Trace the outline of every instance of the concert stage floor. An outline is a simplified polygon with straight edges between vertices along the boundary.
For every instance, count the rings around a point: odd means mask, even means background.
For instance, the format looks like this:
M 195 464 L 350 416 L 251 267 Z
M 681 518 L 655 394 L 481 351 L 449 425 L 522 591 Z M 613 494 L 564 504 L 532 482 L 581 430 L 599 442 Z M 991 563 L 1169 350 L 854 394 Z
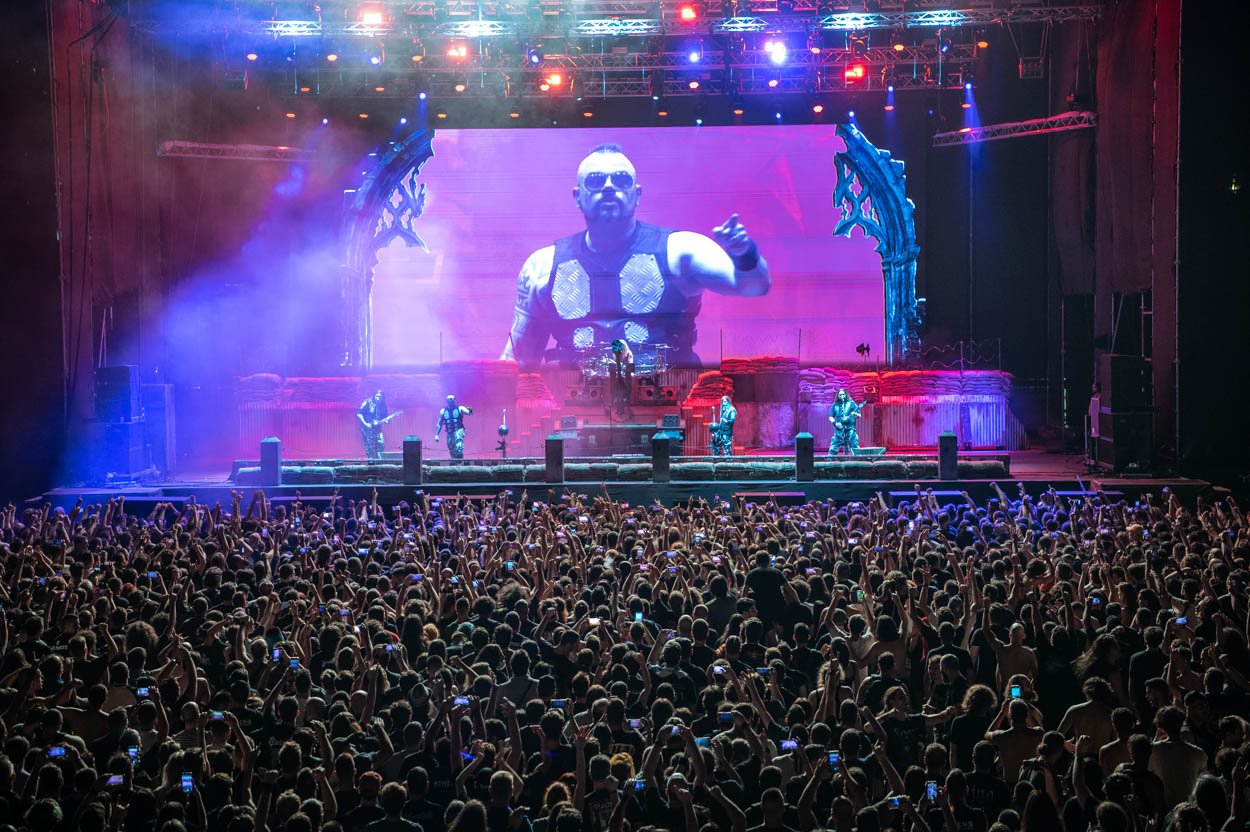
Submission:
M 1214 486 L 1203 480 L 1174 477 L 1122 477 L 1088 471 L 1081 456 L 1040 450 L 1005 452 L 975 451 L 959 453 L 961 462 L 984 457 L 1010 457 L 1010 476 L 997 479 L 922 480 L 906 479 L 842 479 L 797 483 L 792 472 L 788 478 L 739 480 L 690 480 L 655 483 L 647 481 L 616 481 L 605 483 L 612 498 L 635 504 L 658 500 L 667 504 L 691 498 L 746 494 L 765 498 L 770 494 L 790 504 L 807 500 L 862 500 L 880 491 L 892 501 L 914 493 L 916 485 L 932 490 L 944 499 L 965 491 L 980 502 L 992 494 L 992 481 L 1014 494 L 1014 482 L 1021 482 L 1030 493 L 1037 494 L 1050 487 L 1069 493 L 1100 491 L 1130 496 L 1168 487 L 1183 499 L 1210 493 Z M 146 512 L 158 500 L 180 504 L 193 495 L 199 503 L 229 502 L 232 490 L 250 492 L 255 486 L 231 482 L 227 470 L 191 472 L 173 476 L 163 481 L 107 487 L 84 485 L 53 489 L 31 500 L 69 508 L 80 498 L 89 505 L 123 495 L 134 511 Z M 600 481 L 584 480 L 553 484 L 544 482 L 436 482 L 416 486 L 390 482 L 358 482 L 342 484 L 287 484 L 263 487 L 272 499 L 283 502 L 293 499 L 297 490 L 306 501 L 326 501 L 336 488 L 345 499 L 367 498 L 376 487 L 381 500 L 391 502 L 409 499 L 419 490 L 434 495 L 490 496 L 505 490 L 527 490 L 532 495 L 546 494 L 553 487 L 595 495 L 603 493 Z

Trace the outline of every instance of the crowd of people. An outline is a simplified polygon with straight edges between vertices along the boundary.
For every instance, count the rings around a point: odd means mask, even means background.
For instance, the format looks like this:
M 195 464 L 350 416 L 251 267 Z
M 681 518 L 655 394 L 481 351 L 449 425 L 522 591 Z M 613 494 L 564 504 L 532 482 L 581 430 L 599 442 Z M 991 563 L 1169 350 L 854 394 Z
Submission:
M 1 511 L 0 831 L 223 832 L 872 832 L 1213 832 L 1245 826 L 1250 756 L 1247 525 L 1236 502 L 1184 504 L 1166 491 L 1133 503 L 1092 495 L 1007 495 L 997 488 L 983 505 L 964 494 L 946 504 L 928 491 L 890 507 L 880 495 L 861 503 L 695 500 L 675 506 L 629 505 L 602 495 L 504 493 L 485 499 L 420 496 L 396 506 L 334 497 L 276 499 L 235 493 L 230 506 L 159 503 L 144 517 L 125 503 Z

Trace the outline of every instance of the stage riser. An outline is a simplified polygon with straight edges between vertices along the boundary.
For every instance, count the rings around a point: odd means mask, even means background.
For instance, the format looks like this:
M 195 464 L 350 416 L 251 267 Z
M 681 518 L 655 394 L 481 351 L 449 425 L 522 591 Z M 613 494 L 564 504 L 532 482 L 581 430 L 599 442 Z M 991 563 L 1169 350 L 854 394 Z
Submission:
M 832 461 L 816 457 L 816 480 L 934 480 L 938 475 L 937 460 L 899 461 L 887 458 Z M 717 481 L 732 482 L 789 481 L 794 479 L 794 461 L 760 462 L 743 460 L 721 462 L 675 462 L 671 467 L 672 481 Z M 283 485 L 402 483 L 402 465 L 381 463 L 307 466 L 283 466 Z M 425 483 L 452 484 L 495 483 L 503 484 L 544 483 L 546 466 L 532 463 L 525 465 L 505 465 L 424 466 Z M 652 480 L 650 462 L 622 463 L 565 461 L 565 482 L 643 482 Z M 960 479 L 1001 479 L 1010 476 L 1009 466 L 1003 459 L 959 461 Z M 261 485 L 260 467 L 244 466 L 236 470 L 232 481 L 244 486 Z

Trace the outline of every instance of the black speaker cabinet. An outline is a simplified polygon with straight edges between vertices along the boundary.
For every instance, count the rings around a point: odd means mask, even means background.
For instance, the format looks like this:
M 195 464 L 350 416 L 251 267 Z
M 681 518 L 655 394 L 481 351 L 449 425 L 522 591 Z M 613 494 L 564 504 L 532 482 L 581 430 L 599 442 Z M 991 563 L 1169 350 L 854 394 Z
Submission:
M 1152 469 L 1154 448 L 1153 411 L 1145 410 L 1126 412 L 1113 412 L 1104 407 L 1099 414 L 1098 464 L 1117 473 L 1147 473 Z
M 1101 390 L 1100 405 L 1112 412 L 1121 413 L 1149 408 L 1153 405 L 1151 365 L 1148 360 L 1140 356 L 1112 354 L 1105 354 L 1100 357 L 1098 378 Z
M 120 422 L 96 420 L 88 423 L 89 449 L 87 472 L 89 478 L 102 481 L 111 475 L 127 477 L 146 469 L 146 461 L 144 434 L 144 424 L 141 420 L 125 421 Z
M 669 403 L 675 403 L 678 397 L 676 388 L 671 386 L 663 386 L 659 388 L 658 397 L 662 402 Z
M 138 368 L 134 365 L 121 365 L 117 366 L 99 368 L 95 371 L 94 388 L 96 418 L 105 421 L 121 421 L 136 420 L 141 417 L 140 394 L 138 379 Z
M 148 462 L 162 472 L 168 473 L 176 467 L 176 431 L 173 384 L 143 384 L 141 388 L 141 400 L 144 416 L 144 432 Z

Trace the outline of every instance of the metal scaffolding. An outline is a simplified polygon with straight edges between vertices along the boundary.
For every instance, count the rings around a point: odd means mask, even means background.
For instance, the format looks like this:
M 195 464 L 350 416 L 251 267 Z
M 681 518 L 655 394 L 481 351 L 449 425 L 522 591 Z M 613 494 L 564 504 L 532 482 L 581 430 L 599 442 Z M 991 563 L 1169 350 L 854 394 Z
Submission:
M 938 147 L 969 144 L 1026 136 L 1051 134 L 1095 127 L 1097 123 L 1097 114 L 1093 112 L 1079 112 L 1073 111 L 1050 117 L 976 127 L 967 127 L 954 131 L 936 134 L 933 138 L 933 146 Z
M 180 157 L 189 158 L 287 162 L 306 160 L 315 155 L 313 150 L 283 146 L 270 146 L 246 144 L 218 144 L 176 140 L 166 140 L 159 145 L 157 155 L 164 157 Z

